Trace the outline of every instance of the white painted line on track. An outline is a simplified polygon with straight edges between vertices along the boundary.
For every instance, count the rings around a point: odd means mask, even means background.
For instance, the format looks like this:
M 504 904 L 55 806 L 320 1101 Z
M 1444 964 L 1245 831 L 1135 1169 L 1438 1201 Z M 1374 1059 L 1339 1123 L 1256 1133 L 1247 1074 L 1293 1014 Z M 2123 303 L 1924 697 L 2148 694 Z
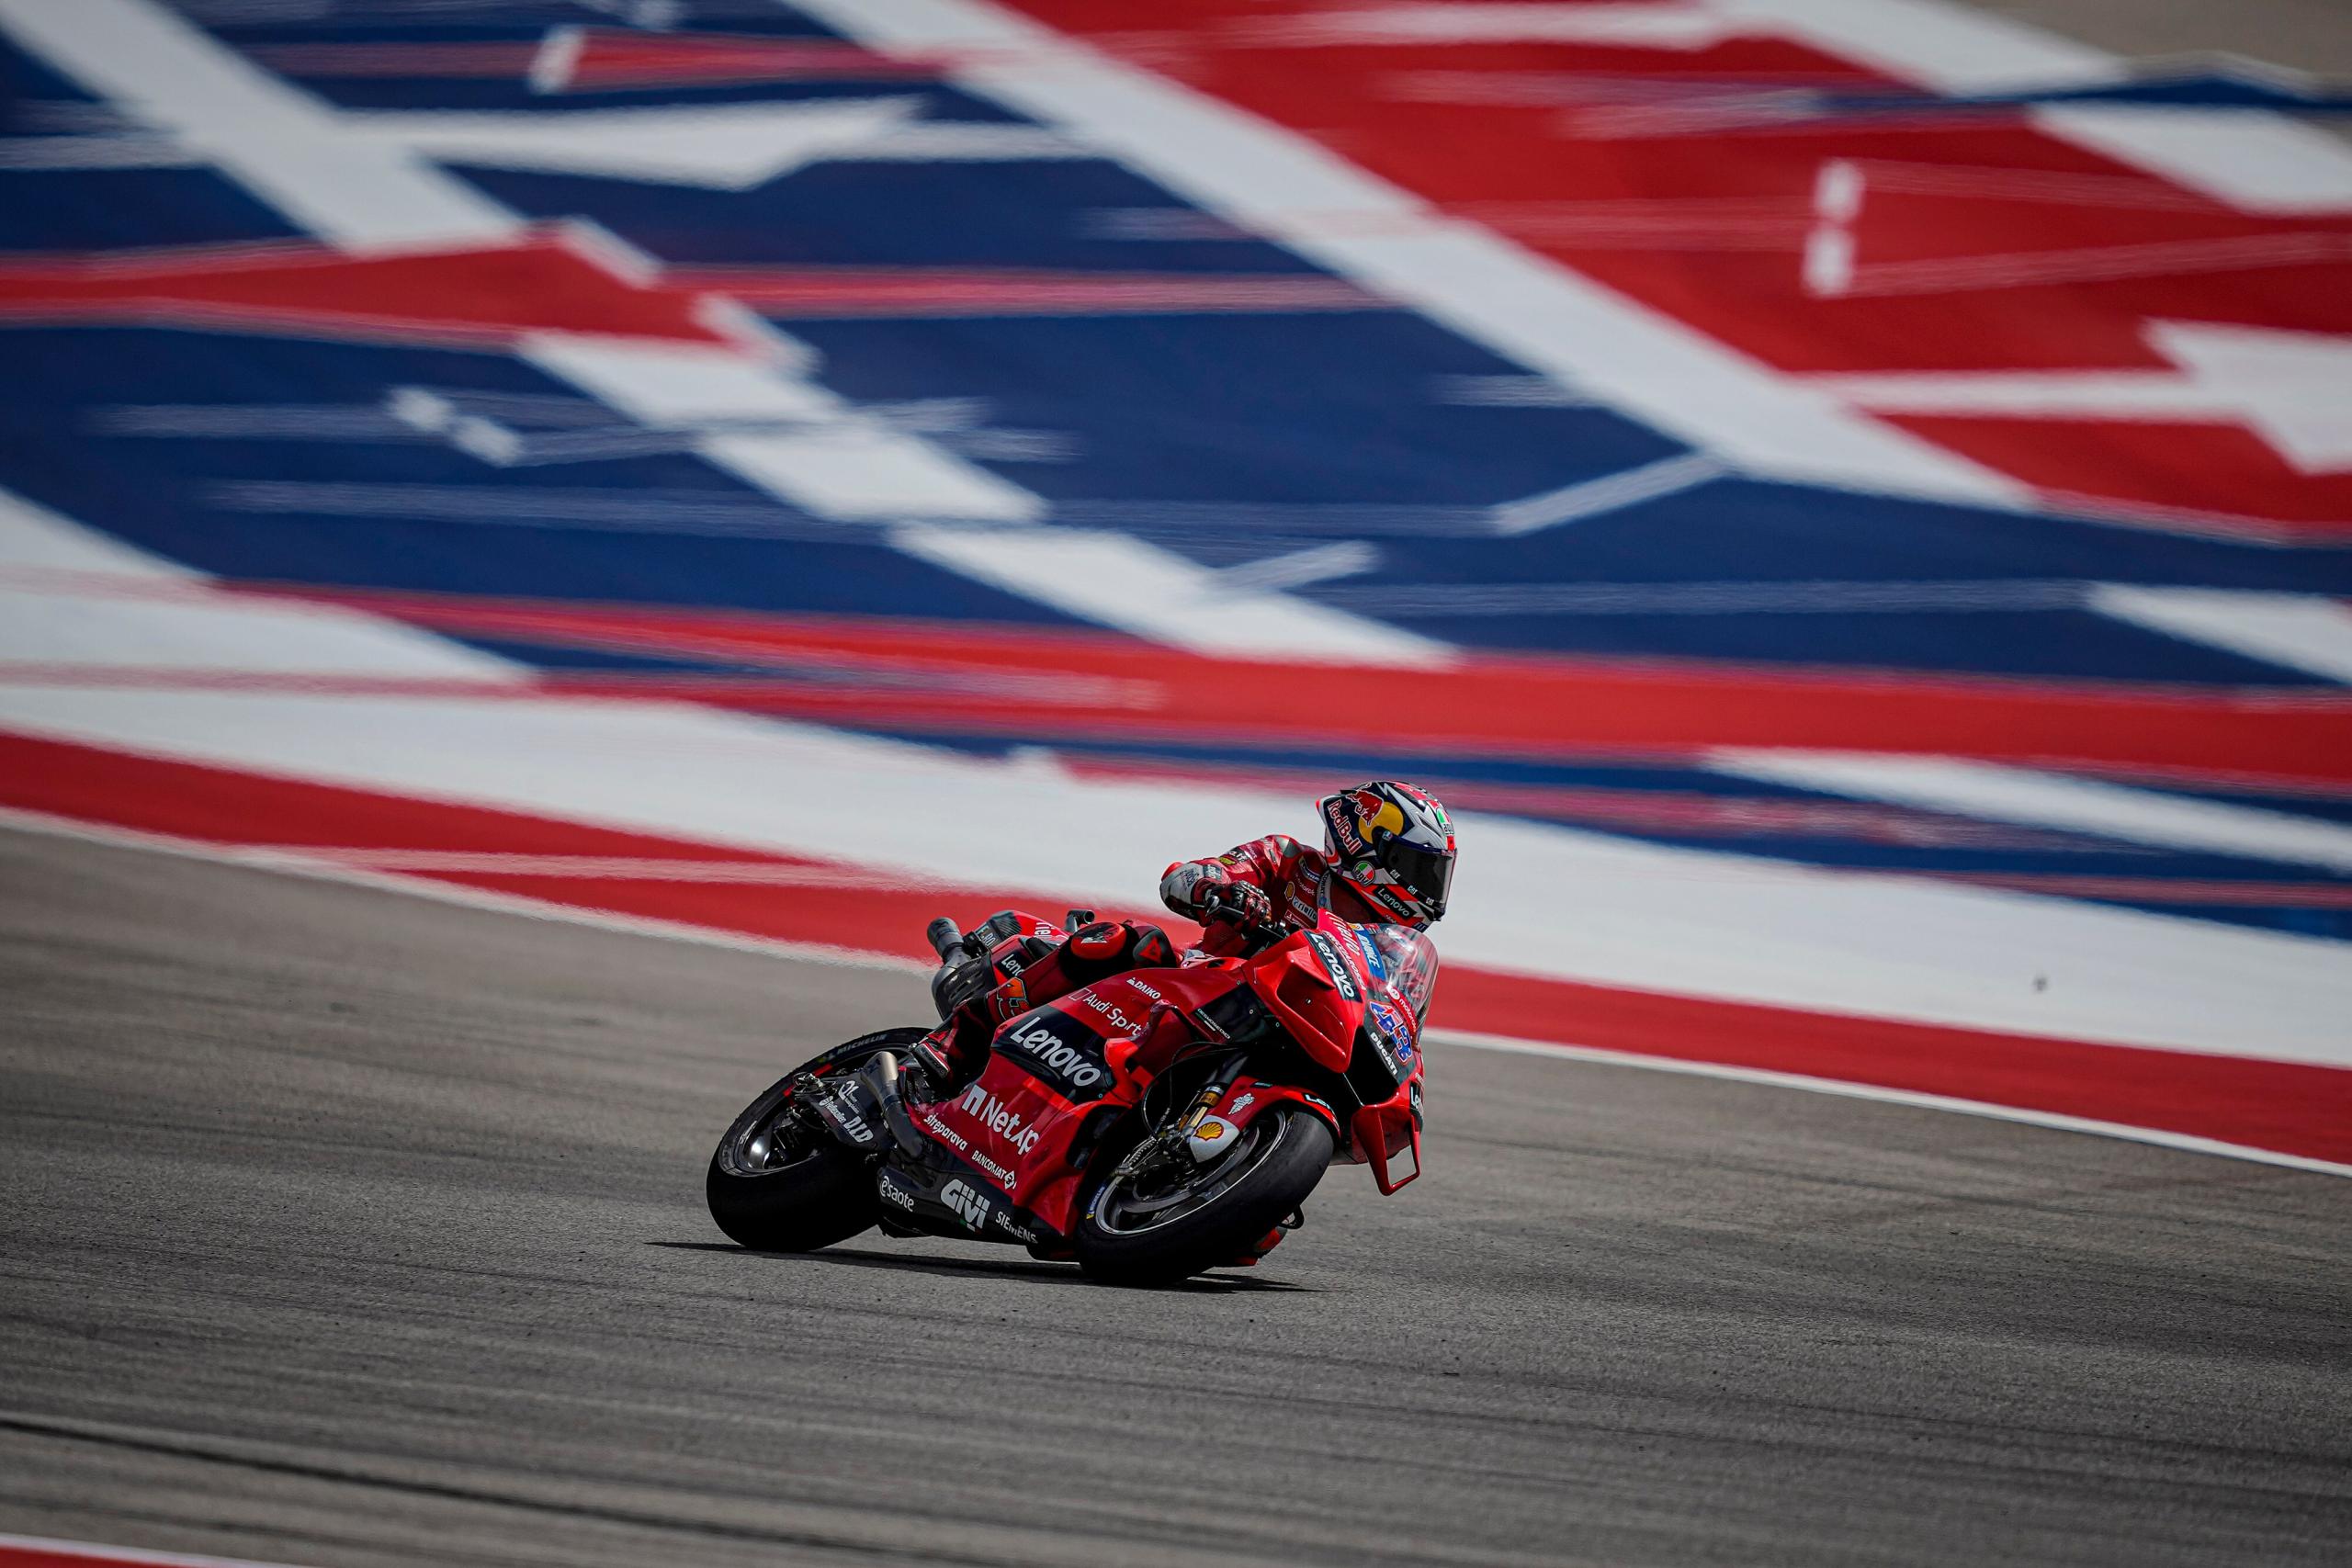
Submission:
M 330 860 L 311 861 L 282 850 L 253 850 L 108 827 L 46 814 L 0 807 L 0 827 L 410 896 L 472 908 L 842 967 L 928 976 L 936 966 L 927 959 L 735 934 L 693 924 L 612 914 L 574 906 L 390 873 L 363 870 Z M 1438 1028 L 1428 1036 L 1430 1044 L 1596 1063 L 1749 1083 L 1839 1098 L 1870 1100 L 2101 1136 L 2324 1175 L 2352 1177 L 2351 1166 L 2220 1141 L 2084 1118 L 1813 1077 Z M 159 1559 L 203 1564 L 213 1559 Z
M 2092 590 L 2086 606 L 2099 613 L 2140 626 L 2352 684 L 2352 605 L 2326 596 L 2106 584 Z
M 1119 532 L 1046 527 L 985 529 L 909 524 L 893 531 L 892 540 L 904 553 L 1156 641 L 1216 657 L 1251 656 L 1295 660 L 1433 667 L 1452 662 L 1455 652 L 1448 644 L 1253 583 L 1246 577 L 1202 566 Z

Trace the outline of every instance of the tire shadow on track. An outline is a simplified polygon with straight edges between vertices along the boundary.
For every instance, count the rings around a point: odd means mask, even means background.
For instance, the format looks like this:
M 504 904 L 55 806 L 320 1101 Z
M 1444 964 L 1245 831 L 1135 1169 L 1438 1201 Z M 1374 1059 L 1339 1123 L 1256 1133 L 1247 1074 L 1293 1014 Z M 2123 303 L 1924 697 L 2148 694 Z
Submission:
M 770 1263 L 801 1262 L 914 1272 L 944 1276 L 972 1275 L 1029 1280 L 1057 1285 L 1095 1288 L 1094 1283 L 1071 1265 L 1030 1261 L 1019 1262 L 921 1256 L 903 1256 L 835 1247 L 807 1253 L 764 1252 L 725 1243 L 653 1240 L 643 1245 L 668 1249 L 729 1254 Z M 1216 1277 L 1193 1279 L 1157 1288 L 1162 1293 L 1216 1295 L 1242 1293 L 1318 1293 L 1314 1288 L 1273 1280 Z

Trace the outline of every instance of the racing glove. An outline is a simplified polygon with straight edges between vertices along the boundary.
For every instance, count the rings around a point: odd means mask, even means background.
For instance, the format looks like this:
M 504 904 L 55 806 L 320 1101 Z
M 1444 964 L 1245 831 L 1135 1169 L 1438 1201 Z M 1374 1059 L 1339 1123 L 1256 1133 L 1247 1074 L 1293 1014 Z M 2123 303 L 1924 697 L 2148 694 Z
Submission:
M 1222 921 L 1247 926 L 1263 926 L 1272 923 L 1272 905 L 1266 892 L 1253 884 L 1230 880 L 1201 886 L 1195 896 L 1203 919 Z
M 941 967 L 932 979 L 933 998 L 942 1021 L 953 1018 L 962 1008 L 988 995 L 994 986 L 994 970 L 991 962 L 984 955 Z

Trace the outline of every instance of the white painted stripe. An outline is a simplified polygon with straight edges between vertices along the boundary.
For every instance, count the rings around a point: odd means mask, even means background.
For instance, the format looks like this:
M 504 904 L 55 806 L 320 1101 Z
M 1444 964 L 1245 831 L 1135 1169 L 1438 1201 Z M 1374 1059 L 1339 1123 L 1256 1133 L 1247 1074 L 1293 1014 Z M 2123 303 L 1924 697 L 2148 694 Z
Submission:
M 2282 215 L 2339 213 L 2352 209 L 2352 150 L 2324 131 L 2278 114 L 2105 103 L 2039 106 L 2029 112 L 2034 124 L 2079 145 L 2096 149 L 2247 210 Z
M 2326 596 L 2107 584 L 2093 589 L 2086 601 L 2089 609 L 2132 624 L 2341 682 L 2352 682 L 2352 606 Z
M 1987 413 L 2021 418 L 2081 418 L 2120 421 L 2233 421 L 2240 416 L 2239 405 L 2225 399 L 2221 389 L 2204 386 L 2174 371 L 1962 371 L 1927 373 L 1856 373 L 1816 375 L 1806 379 L 1872 412 L 1909 415 Z
M 1074 139 L 1043 128 L 1020 124 L 965 121 L 913 121 L 903 124 L 855 144 L 835 148 L 826 154 L 835 161 L 884 162 L 996 162 L 1092 160 L 1102 156 L 1097 151 Z
M 891 533 L 898 548 L 923 559 L 1153 640 L 1215 656 L 1431 666 L 1453 661 L 1450 645 L 1277 592 L 1211 569 L 1125 534 L 1061 528 L 989 529 L 910 525 Z
M 910 434 L 860 413 L 822 388 L 730 349 L 548 334 L 533 337 L 520 349 L 523 357 L 649 425 L 677 426 L 715 422 L 819 422 L 823 427 L 808 431 L 712 434 L 695 441 L 698 454 L 765 492 L 827 517 L 884 521 L 911 516 L 1028 521 L 1044 512 L 1040 498 Z
M 1712 339 L 1482 228 L 1441 218 L 1415 197 L 1298 136 L 1170 80 L 1127 66 L 981 0 L 808 0 L 797 6 L 845 35 L 881 50 L 978 51 L 977 62 L 954 73 L 959 85 L 1072 131 L 1248 231 L 1261 233 L 1522 364 L 1600 398 L 1748 471 L 2018 507 L 2031 504 L 2030 488 L 1797 385 Z
M 2098 1136 L 2338 1177 L 2352 1177 L 2352 1166 L 2198 1136 L 2058 1113 L 1790 1073 L 1645 1055 L 1606 1049 L 1447 1030 L 1433 1030 L 1428 1038 L 1432 1044 L 1588 1062 L 1753 1084 L 1964 1115 Z
M 869 99 L 821 99 L 720 106 L 639 107 L 541 115 L 511 112 L 345 114 L 339 118 L 345 134 L 462 164 L 741 191 L 755 188 L 805 164 L 841 154 L 888 135 L 922 108 L 920 98 L 901 96 Z
M 1503 537 L 1516 536 L 1602 515 L 1699 487 L 1732 473 L 1730 467 L 1708 452 L 1682 454 L 1498 506 L 1493 511 L 1493 531 Z
M 2127 75 L 2120 62 L 2102 50 L 2064 39 L 2019 21 L 1936 0 L 1703 0 L 1710 9 L 1739 19 L 1756 33 L 1793 35 L 1838 55 L 1949 93 L 2012 91 L 2022 79 L 2045 86 L 2098 85 Z
M 1307 807 L 1289 792 L 1218 782 L 1079 778 L 1029 755 L 997 761 L 683 705 L 583 703 L 519 695 L 489 702 L 435 696 L 339 700 L 312 694 L 0 688 L 0 727 L 403 795 L 485 805 L 984 886 L 1026 886 L 1096 906 L 1148 899 L 1151 875 L 1169 862 L 1283 829 L 1308 829 Z M 1466 852 L 1445 935 L 1448 954 L 1485 968 L 1673 993 L 2067 1038 L 2352 1066 L 2352 944 L 1922 879 L 1862 876 L 1471 814 L 1456 818 Z
M 1718 772 L 1864 799 L 1894 802 L 1994 820 L 2094 834 L 2125 841 L 2313 866 L 2352 874 L 2352 827 L 2278 811 L 2214 802 L 2025 769 L 1955 760 L 1791 750 L 1728 749 L 1708 753 L 1706 765 Z
M 1232 591 L 1252 592 L 1287 589 L 1322 583 L 1371 571 L 1382 563 L 1380 547 L 1363 540 L 1344 540 L 1327 545 L 1305 547 L 1288 553 L 1267 557 L 1218 570 L 1216 580 Z
M 0 824 L 16 829 L 106 843 L 415 897 L 462 907 L 558 921 L 599 930 L 865 969 L 926 976 L 936 966 L 931 960 L 746 936 L 702 926 L 617 914 L 426 879 L 368 870 L 331 860 L 315 860 L 121 829 L 0 807 Z M 1431 1045 L 1517 1054 L 1568 1062 L 1580 1061 L 1715 1078 L 1995 1119 L 2330 1175 L 2352 1176 L 2352 1167 L 2233 1144 L 2083 1118 L 1810 1077 L 1440 1028 L 1428 1036 Z M 198 1568 L 254 1568 L 216 1560 L 146 1554 L 153 1561 Z M 51 1543 L 0 1535 L 0 1544 Z M 69 1549 L 94 1555 L 98 1549 Z
M 154 580 L 159 582 L 198 581 L 200 573 L 78 524 L 13 491 L 0 488 L 0 566 L 12 571 L 90 573 Z

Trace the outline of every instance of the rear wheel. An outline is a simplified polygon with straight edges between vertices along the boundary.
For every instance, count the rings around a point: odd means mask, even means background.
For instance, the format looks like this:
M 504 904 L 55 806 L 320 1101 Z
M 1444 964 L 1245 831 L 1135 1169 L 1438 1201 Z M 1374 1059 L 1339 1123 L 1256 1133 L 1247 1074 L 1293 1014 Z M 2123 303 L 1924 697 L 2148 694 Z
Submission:
M 842 1146 L 797 1100 L 803 1087 L 811 1079 L 853 1070 L 881 1051 L 912 1045 L 929 1032 L 910 1027 L 878 1032 L 833 1048 L 781 1078 L 738 1115 L 712 1156 L 707 1177 L 707 1198 L 711 1214 L 722 1231 L 743 1247 L 762 1250 L 806 1252 L 847 1240 L 879 1222 L 874 1160 Z
M 1071 1238 L 1080 1262 L 1090 1276 L 1114 1284 L 1169 1283 L 1253 1253 L 1257 1243 L 1301 1205 L 1321 1179 L 1334 1153 L 1335 1140 L 1328 1124 L 1310 1111 L 1285 1104 L 1272 1108 L 1251 1122 L 1230 1151 L 1207 1167 L 1164 1163 L 1127 1176 L 1115 1173 L 1098 1187 Z

